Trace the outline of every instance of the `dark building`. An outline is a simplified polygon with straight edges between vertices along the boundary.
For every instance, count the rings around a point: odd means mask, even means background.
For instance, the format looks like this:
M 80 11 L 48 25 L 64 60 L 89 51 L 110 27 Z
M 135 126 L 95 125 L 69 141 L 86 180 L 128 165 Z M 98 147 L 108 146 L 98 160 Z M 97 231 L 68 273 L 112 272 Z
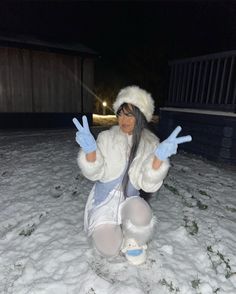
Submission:
M 0 128 L 10 128 L 61 127 L 66 127 L 71 125 L 71 118 L 76 115 L 87 114 L 90 120 L 92 118 L 93 106 L 93 96 L 91 95 L 94 85 L 94 60 L 99 56 L 96 52 L 80 44 L 62 44 L 38 40 L 26 37 L 0 37 Z

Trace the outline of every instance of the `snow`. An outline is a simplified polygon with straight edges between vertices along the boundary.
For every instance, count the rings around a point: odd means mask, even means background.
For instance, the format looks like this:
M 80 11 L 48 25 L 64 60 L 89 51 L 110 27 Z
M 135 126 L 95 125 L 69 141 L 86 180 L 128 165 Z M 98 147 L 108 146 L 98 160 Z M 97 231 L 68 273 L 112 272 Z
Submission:
M 183 108 L 167 107 L 163 107 L 159 109 L 162 110 L 167 111 L 184 112 L 191 113 L 204 114 L 220 116 L 232 117 L 236 117 L 236 113 L 223 111 L 217 111 L 211 110 L 197 109 Z
M 171 161 L 172 167 L 162 187 L 150 202 L 158 221 L 153 240 L 149 246 L 147 263 L 140 266 L 129 265 L 123 257 L 107 260 L 95 254 L 83 231 L 83 215 L 86 199 L 93 183 L 84 178 L 77 166 L 76 159 L 78 147 L 74 139 L 75 129 L 61 130 L 9 131 L 0 131 L 0 293 L 28 294 L 116 294 L 120 293 L 133 294 L 161 294 L 170 293 L 187 294 L 236 293 L 236 192 L 235 188 L 236 176 L 234 169 L 220 167 L 196 157 L 182 153 L 173 157 Z

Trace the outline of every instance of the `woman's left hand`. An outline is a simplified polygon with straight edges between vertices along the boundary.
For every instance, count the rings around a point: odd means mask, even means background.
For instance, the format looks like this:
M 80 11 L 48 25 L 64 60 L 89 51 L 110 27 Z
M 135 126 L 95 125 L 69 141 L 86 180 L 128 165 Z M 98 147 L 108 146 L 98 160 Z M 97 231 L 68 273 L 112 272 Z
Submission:
M 177 139 L 177 136 L 180 132 L 182 129 L 179 125 L 171 134 L 167 139 L 160 143 L 156 150 L 155 151 L 155 155 L 158 159 L 162 161 L 167 159 L 169 157 L 177 153 L 178 144 L 182 144 L 183 143 L 192 141 L 192 137 L 190 135 L 186 136 L 178 137 Z

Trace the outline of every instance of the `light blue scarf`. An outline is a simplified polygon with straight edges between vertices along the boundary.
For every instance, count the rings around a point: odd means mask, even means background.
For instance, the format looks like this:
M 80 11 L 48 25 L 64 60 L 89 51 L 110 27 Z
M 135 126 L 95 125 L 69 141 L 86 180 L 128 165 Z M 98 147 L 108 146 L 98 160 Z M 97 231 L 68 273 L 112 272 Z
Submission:
M 122 183 L 124 172 L 123 172 L 121 176 L 109 182 L 103 183 L 105 182 L 97 181 L 95 185 L 94 198 L 94 205 L 97 206 L 103 202 L 107 197 L 109 194 L 117 185 Z M 139 190 L 136 189 L 129 180 L 128 182 L 127 189 L 127 195 L 125 195 L 126 197 L 139 196 Z

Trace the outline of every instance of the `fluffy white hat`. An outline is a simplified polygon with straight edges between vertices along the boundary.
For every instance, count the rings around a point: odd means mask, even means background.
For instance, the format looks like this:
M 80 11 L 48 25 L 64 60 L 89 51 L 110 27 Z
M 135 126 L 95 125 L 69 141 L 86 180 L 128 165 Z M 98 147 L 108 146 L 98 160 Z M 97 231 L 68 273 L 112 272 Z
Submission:
M 150 94 L 137 86 L 128 86 L 128 87 L 121 89 L 113 105 L 114 112 L 117 113 L 118 110 L 120 106 L 124 103 L 129 103 L 139 108 L 139 110 L 143 113 L 146 118 L 148 122 L 151 121 L 154 110 L 154 102 Z

